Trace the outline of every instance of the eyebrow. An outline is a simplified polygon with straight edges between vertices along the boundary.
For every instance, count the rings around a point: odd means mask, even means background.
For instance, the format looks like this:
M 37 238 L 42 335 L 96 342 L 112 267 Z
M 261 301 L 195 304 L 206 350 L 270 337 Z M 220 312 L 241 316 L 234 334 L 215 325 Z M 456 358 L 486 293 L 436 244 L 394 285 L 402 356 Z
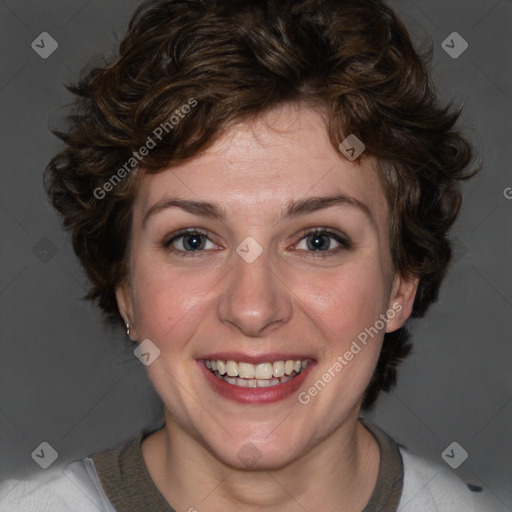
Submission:
M 296 201 L 290 201 L 277 219 L 277 221 L 290 218 L 294 218 L 325 209 L 336 206 L 348 206 L 356 208 L 362 211 L 374 224 L 375 221 L 371 211 L 367 205 L 361 201 L 353 197 L 341 194 L 326 196 L 316 196 L 300 199 Z M 219 203 L 213 202 L 192 200 L 173 198 L 169 198 L 161 201 L 150 207 L 144 216 L 142 225 L 145 225 L 149 217 L 169 208 L 179 208 L 189 213 L 211 219 L 218 220 L 226 220 L 226 211 Z

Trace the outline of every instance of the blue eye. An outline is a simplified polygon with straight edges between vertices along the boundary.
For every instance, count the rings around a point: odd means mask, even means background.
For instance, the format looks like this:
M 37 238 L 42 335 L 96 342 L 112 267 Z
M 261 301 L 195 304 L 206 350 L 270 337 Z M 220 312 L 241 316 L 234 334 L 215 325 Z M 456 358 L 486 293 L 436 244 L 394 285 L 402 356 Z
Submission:
M 348 239 L 336 233 L 324 228 L 315 228 L 304 233 L 301 240 L 306 242 L 306 251 L 315 253 L 307 256 L 320 257 L 325 257 L 344 249 L 350 249 L 351 245 Z M 332 243 L 333 239 L 338 246 L 333 248 Z
M 206 242 L 208 240 L 207 234 L 197 229 L 192 229 L 188 230 L 183 230 L 174 235 L 174 236 L 163 243 L 164 247 L 171 250 L 171 252 L 176 252 L 183 256 L 194 256 L 194 253 L 201 252 L 206 248 Z M 178 241 L 182 241 L 178 245 L 182 245 L 182 248 L 170 247 Z
M 351 249 L 351 243 L 347 238 L 326 228 L 313 228 L 303 233 L 297 246 L 306 241 L 306 247 L 301 249 L 305 251 L 308 257 L 326 257 L 347 249 Z M 207 233 L 197 228 L 191 228 L 177 232 L 170 238 L 163 243 L 163 247 L 171 252 L 183 257 L 193 257 L 198 256 L 205 250 L 210 250 L 215 248 L 215 244 L 209 239 Z M 211 247 L 206 247 L 209 242 Z M 332 247 L 333 243 L 338 246 Z

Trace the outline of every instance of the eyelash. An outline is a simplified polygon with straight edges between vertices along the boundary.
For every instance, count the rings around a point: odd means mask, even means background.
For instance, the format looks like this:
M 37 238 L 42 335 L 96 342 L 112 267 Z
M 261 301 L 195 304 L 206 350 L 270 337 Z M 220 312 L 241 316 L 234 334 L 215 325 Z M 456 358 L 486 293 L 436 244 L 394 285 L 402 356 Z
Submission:
M 304 251 L 310 255 L 302 257 L 311 258 L 323 258 L 331 256 L 343 250 L 350 249 L 352 246 L 349 240 L 328 228 L 319 227 L 306 230 L 302 232 L 298 243 L 309 236 L 318 235 L 327 235 L 336 240 L 340 245 L 339 247 L 325 251 Z M 172 243 L 181 238 L 187 235 L 199 234 L 205 236 L 209 241 L 208 233 L 198 228 L 188 228 L 177 232 L 172 235 L 171 238 L 165 240 L 162 247 L 181 257 L 197 257 L 205 250 L 187 251 L 171 248 Z

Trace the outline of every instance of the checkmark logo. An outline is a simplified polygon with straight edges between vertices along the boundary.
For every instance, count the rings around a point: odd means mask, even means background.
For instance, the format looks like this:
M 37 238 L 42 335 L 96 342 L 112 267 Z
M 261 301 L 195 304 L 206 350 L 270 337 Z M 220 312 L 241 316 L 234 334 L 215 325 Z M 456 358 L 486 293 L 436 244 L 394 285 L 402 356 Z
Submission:
M 468 458 L 468 453 L 458 442 L 453 442 L 445 448 L 441 455 L 443 459 L 451 468 L 456 469 Z
M 255 261 L 259 257 L 263 251 L 263 249 L 257 241 L 252 237 L 248 236 L 237 246 L 236 251 L 239 256 L 243 258 L 246 263 L 251 263 Z
M 468 48 L 469 46 L 468 42 L 457 32 L 453 32 L 446 37 L 441 44 L 442 49 L 452 58 L 455 59 L 459 58 Z
M 244 445 L 237 453 L 237 456 L 244 466 L 248 469 L 250 469 L 255 466 L 262 457 L 262 453 L 260 451 L 253 443 L 249 442 Z
M 32 248 L 32 253 L 43 263 L 48 263 L 54 256 L 58 250 L 55 244 L 51 240 L 46 237 L 42 237 Z
M 146 366 L 150 365 L 159 357 L 161 352 L 159 348 L 149 339 L 146 339 L 136 347 L 134 351 L 134 355 Z
M 31 44 L 32 49 L 43 59 L 46 59 L 52 55 L 58 47 L 57 41 L 47 32 L 43 32 L 33 40 Z
M 350 161 L 354 161 L 365 151 L 365 146 L 363 142 L 354 134 L 350 134 L 339 144 L 338 148 L 341 153 Z
M 38 464 L 41 468 L 46 469 L 56 461 L 58 457 L 58 452 L 47 442 L 42 442 L 31 454 L 32 459 Z

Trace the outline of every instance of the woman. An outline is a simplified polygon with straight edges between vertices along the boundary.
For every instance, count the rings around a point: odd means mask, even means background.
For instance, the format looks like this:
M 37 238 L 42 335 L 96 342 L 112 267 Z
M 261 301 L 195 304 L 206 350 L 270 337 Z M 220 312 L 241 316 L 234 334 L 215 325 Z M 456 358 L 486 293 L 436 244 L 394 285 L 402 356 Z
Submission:
M 90 72 L 73 90 L 78 96 L 75 124 L 63 138 L 67 147 L 48 164 L 47 192 L 73 236 L 73 246 L 92 284 L 87 298 L 95 300 L 110 319 L 121 322 L 165 407 L 165 424 L 155 432 L 144 431 L 126 445 L 88 457 L 16 485 L 0 505 L 0 510 L 209 511 L 227 510 L 270 511 L 320 510 L 329 512 L 497 510 L 483 491 L 475 494 L 451 472 L 411 454 L 371 422 L 358 417 L 396 383 L 396 366 L 410 351 L 405 323 L 410 316 L 421 317 L 435 300 L 452 253 L 446 236 L 460 209 L 459 182 L 473 175 L 470 146 L 453 127 L 458 115 L 439 105 L 424 66 L 397 16 L 379 0 L 221 1 L 147 1 L 135 12 L 116 61 Z

